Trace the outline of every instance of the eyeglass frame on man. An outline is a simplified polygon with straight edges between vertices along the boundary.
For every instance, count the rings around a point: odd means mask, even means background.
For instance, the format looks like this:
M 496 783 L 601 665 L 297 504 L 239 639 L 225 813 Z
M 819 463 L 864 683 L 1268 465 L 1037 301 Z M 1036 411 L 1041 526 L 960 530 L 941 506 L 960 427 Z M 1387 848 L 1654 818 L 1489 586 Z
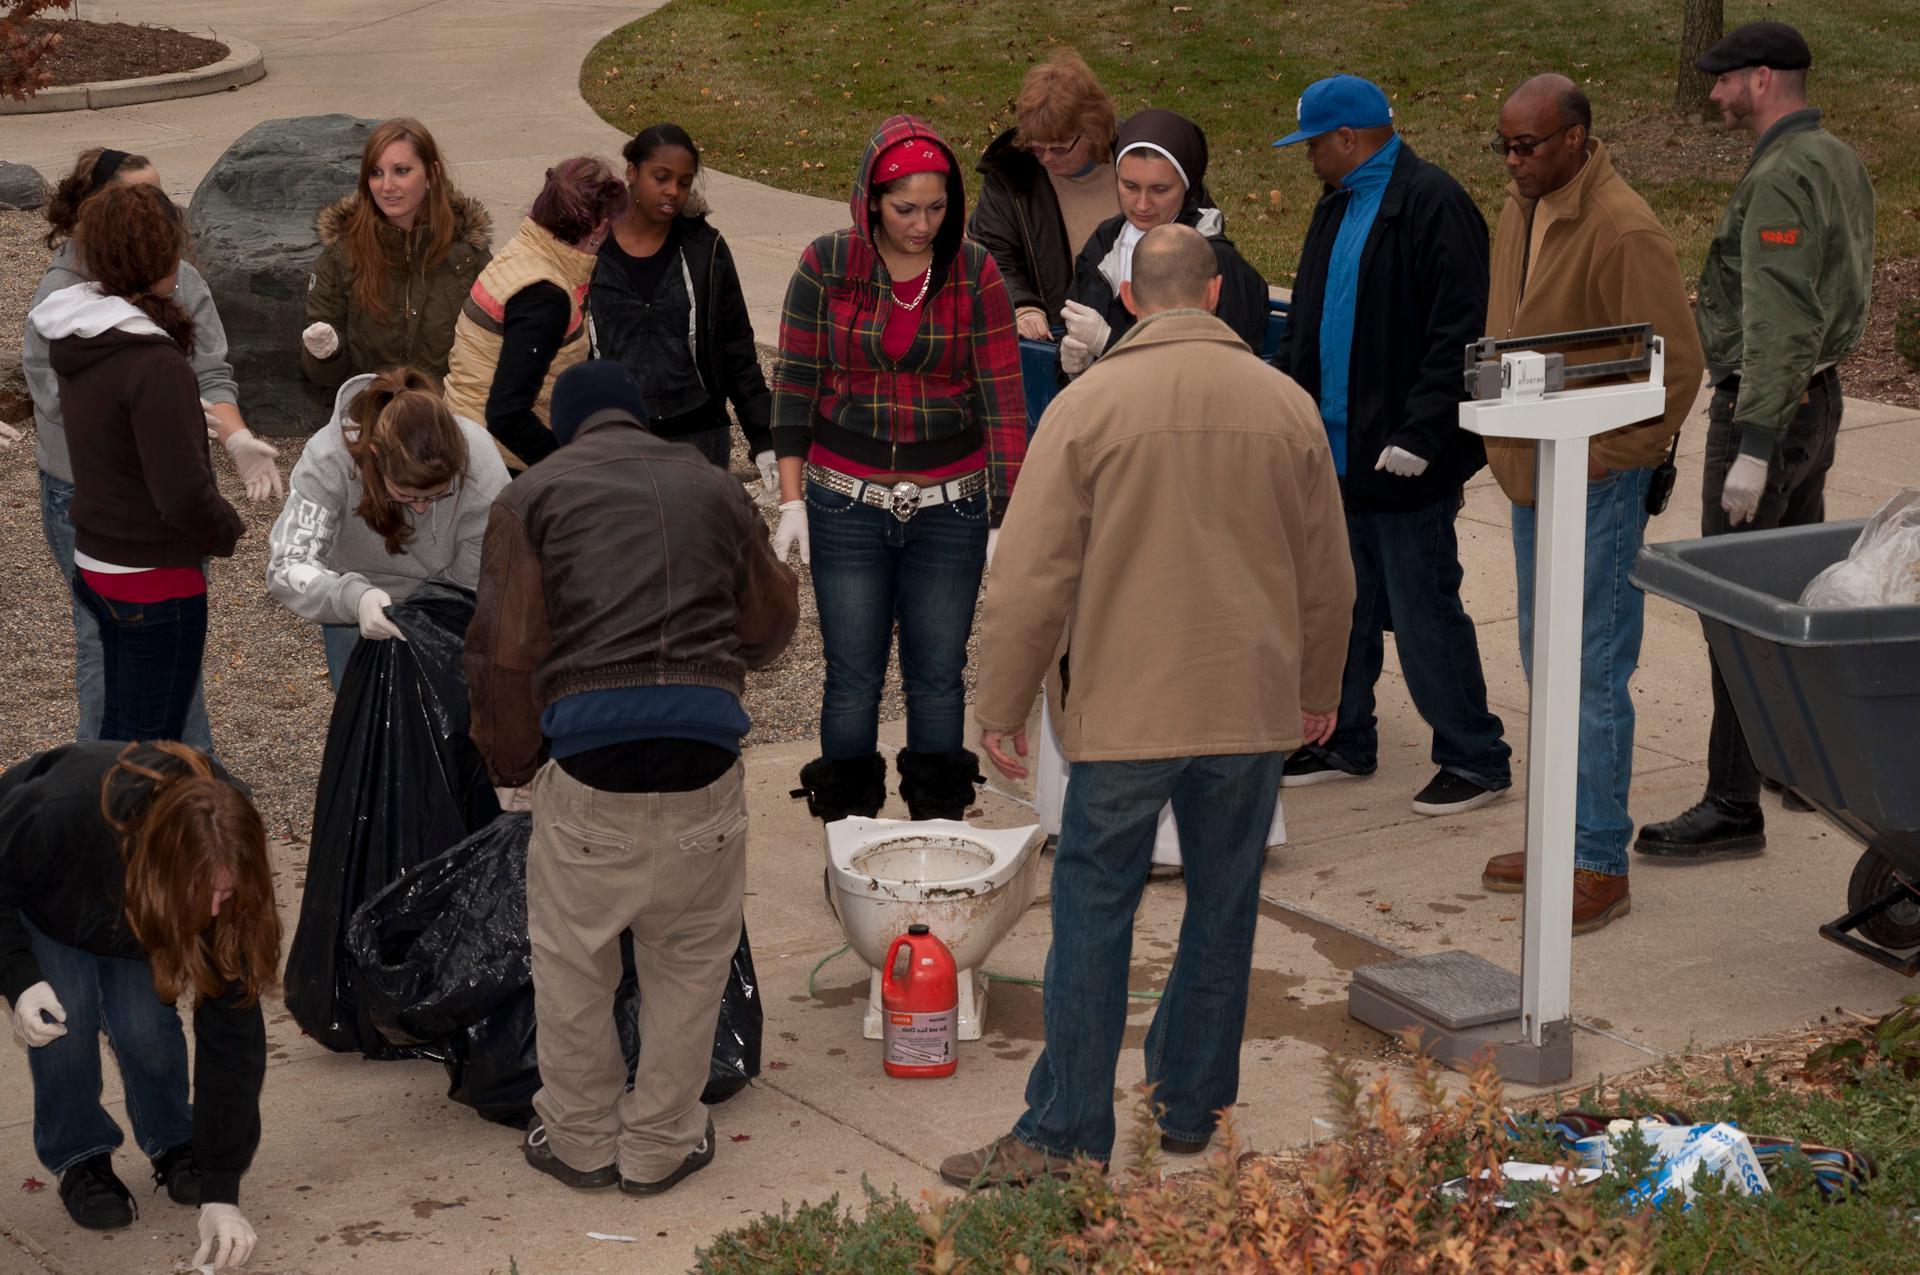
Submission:
M 1504 161 L 1510 152 L 1516 154 L 1523 160 L 1532 158 L 1536 150 L 1554 138 L 1580 125 L 1576 122 L 1567 124 L 1540 138 L 1528 140 L 1511 140 L 1500 134 L 1496 134 L 1488 143 L 1490 150 L 1500 159 Z
M 1075 148 L 1083 138 L 1083 134 L 1077 134 L 1066 144 L 1040 144 L 1029 141 L 1025 147 L 1036 159 L 1043 160 L 1050 158 L 1063 158 Z

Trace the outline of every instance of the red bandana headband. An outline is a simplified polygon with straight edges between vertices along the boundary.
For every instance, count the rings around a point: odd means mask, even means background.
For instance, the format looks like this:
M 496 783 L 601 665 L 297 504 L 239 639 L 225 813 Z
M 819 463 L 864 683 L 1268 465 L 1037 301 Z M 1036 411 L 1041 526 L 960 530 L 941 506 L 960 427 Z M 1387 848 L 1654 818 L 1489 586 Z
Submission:
M 949 168 L 947 160 L 939 147 L 921 138 L 908 138 L 891 145 L 881 152 L 874 165 L 872 181 L 877 184 L 921 173 L 946 173 Z

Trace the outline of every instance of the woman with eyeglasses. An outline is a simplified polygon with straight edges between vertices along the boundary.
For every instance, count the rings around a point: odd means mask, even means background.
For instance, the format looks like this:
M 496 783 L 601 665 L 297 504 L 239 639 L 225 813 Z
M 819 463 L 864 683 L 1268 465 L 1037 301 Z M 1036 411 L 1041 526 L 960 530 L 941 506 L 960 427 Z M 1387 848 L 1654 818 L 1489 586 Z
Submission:
M 272 531 L 267 578 L 269 593 L 295 615 L 320 624 L 330 679 L 337 693 L 357 639 L 383 640 L 403 636 L 384 611 L 430 578 L 477 589 L 482 541 L 489 507 L 508 481 L 507 469 L 484 426 L 450 413 L 432 377 L 414 368 L 399 368 L 351 379 L 340 388 L 331 422 L 309 440 L 292 474 L 287 502 Z
M 1015 101 L 1016 126 L 994 139 L 975 168 L 984 177 L 968 234 L 992 253 L 1014 304 L 1019 335 L 1049 342 L 1073 280 L 1075 258 L 1099 225 L 1120 212 L 1112 159 L 1116 122 L 1115 105 L 1077 52 L 1062 49 L 1027 72 Z

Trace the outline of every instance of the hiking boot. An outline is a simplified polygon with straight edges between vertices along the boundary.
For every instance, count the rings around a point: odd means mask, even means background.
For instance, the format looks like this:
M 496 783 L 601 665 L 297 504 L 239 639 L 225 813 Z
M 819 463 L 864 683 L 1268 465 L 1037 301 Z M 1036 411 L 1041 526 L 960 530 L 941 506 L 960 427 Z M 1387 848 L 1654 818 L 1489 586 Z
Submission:
M 918 821 L 937 819 L 964 821 L 968 810 L 977 795 L 975 785 L 985 782 L 978 755 L 964 748 L 956 752 L 936 753 L 903 749 L 894 758 L 900 775 L 900 793 L 908 807 L 910 820 Z
M 1411 809 L 1416 813 L 1427 816 L 1442 816 L 1462 813 L 1493 802 L 1510 791 L 1510 784 L 1495 788 L 1486 787 L 1476 781 L 1442 769 L 1414 798 Z
M 1482 887 L 1492 892 L 1505 893 L 1519 893 L 1524 891 L 1526 851 L 1515 851 L 1492 856 L 1485 865 L 1481 878 Z
M 1765 848 L 1764 819 L 1758 803 L 1736 803 L 1709 796 L 1675 819 L 1642 827 L 1634 847 L 1638 853 L 1670 862 L 1698 862 L 1721 858 L 1742 858 L 1760 854 Z
M 594 1170 L 579 1170 L 565 1163 L 551 1148 L 545 1123 L 537 1118 L 527 1131 L 523 1144 L 523 1153 L 528 1165 L 579 1191 L 609 1188 L 621 1181 L 617 1165 L 610 1164 Z
M 1607 874 L 1580 869 L 1574 873 L 1573 921 L 1572 933 L 1576 935 L 1589 933 L 1602 928 L 1631 910 L 1627 874 Z
M 663 1193 L 687 1177 L 710 1164 L 714 1156 L 715 1136 L 713 1124 L 709 1118 L 702 1141 L 685 1158 L 679 1166 L 664 1178 L 650 1182 L 641 1182 L 628 1179 L 622 1174 L 619 1182 L 621 1190 L 629 1195 L 648 1196 Z
M 1288 755 L 1283 765 L 1281 787 L 1303 787 L 1336 780 L 1363 778 L 1372 773 L 1347 770 L 1306 749 L 1299 749 Z
M 138 1215 L 137 1205 L 128 1189 L 112 1170 L 110 1153 L 102 1153 L 75 1163 L 60 1175 L 59 1191 L 61 1199 L 73 1221 L 83 1228 L 94 1230 L 110 1230 L 129 1227 Z
M 164 1187 L 173 1203 L 188 1206 L 198 1206 L 201 1201 L 201 1176 L 191 1143 L 184 1143 L 165 1152 L 151 1161 L 156 1191 Z
M 1024 1187 L 1044 1177 L 1066 1180 L 1072 1175 L 1072 1161 L 1047 1154 L 1026 1145 L 1013 1135 L 1007 1134 L 977 1150 L 948 1157 L 941 1163 L 940 1177 L 949 1184 L 968 1189 L 1002 1186 Z M 1105 1162 L 1096 1162 L 1104 1173 Z
M 1805 813 L 1814 811 L 1815 807 L 1793 789 L 1769 779 L 1762 778 L 1761 783 L 1763 789 L 1778 794 L 1783 811 L 1791 813 Z
M 1163 1131 L 1160 1137 L 1160 1146 L 1162 1151 L 1169 1154 L 1185 1156 L 1196 1155 L 1205 1151 L 1211 1143 L 1211 1136 L 1197 1141 L 1178 1138 L 1171 1134 Z

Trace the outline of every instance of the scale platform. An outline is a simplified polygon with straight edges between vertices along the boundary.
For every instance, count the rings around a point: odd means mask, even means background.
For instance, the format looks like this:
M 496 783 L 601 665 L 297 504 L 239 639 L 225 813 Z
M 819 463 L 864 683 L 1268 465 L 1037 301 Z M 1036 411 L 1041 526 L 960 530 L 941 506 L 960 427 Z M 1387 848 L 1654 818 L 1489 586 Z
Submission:
M 1522 1084 L 1550 1084 L 1569 1078 L 1572 1068 L 1572 1039 L 1568 1020 L 1547 1025 L 1537 1046 L 1521 1030 L 1522 983 L 1519 975 L 1465 951 L 1451 951 L 1359 967 L 1353 970 L 1349 993 L 1349 1016 L 1395 1037 L 1412 1028 L 1420 1029 L 1423 1050 L 1441 1064 L 1463 1070 L 1489 1052 L 1500 1076 Z

